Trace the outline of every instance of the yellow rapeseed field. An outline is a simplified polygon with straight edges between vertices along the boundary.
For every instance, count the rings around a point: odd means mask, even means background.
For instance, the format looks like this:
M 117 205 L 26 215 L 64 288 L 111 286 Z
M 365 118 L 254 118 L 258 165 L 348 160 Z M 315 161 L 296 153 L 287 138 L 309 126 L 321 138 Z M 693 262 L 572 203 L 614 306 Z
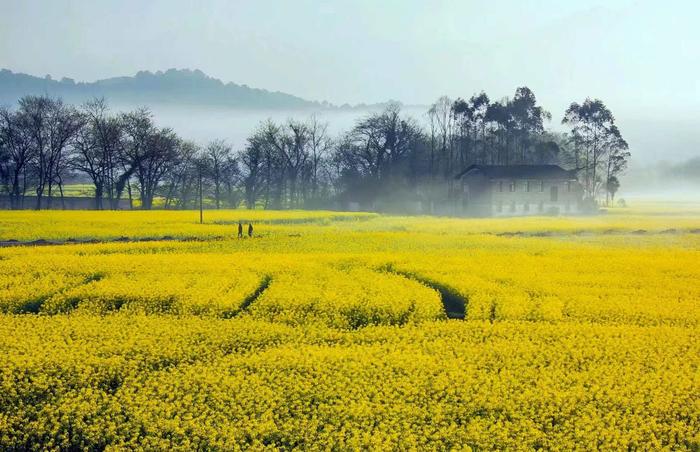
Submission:
M 0 443 L 0 450 L 72 449 L 77 450 L 405 449 L 699 450 L 700 444 L 700 208 L 641 204 L 594 217 L 506 219 L 456 219 L 331 212 L 207 210 L 201 225 L 197 212 L 0 212 Z M 235 238 L 238 221 L 254 223 L 254 238 Z

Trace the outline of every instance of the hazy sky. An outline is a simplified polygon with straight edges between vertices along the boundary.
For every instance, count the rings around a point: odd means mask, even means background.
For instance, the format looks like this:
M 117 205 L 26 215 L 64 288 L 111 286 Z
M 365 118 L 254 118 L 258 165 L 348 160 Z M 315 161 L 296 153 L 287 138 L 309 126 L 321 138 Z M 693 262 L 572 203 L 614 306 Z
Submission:
M 697 114 L 700 101 L 700 2 L 611 0 L 471 1 L 362 0 L 350 1 L 252 1 L 122 0 L 116 1 L 0 0 L 0 67 L 34 74 L 87 80 L 132 74 L 141 69 L 196 68 L 223 80 L 292 93 L 310 99 L 341 103 L 376 102 L 392 98 L 408 103 L 428 103 L 440 95 L 466 96 L 483 89 L 496 98 L 511 94 L 518 85 L 530 85 L 545 106 L 556 112 L 569 102 L 588 96 L 602 97 L 616 111 L 660 109 Z
M 429 104 L 442 94 L 466 97 L 483 90 L 496 100 L 513 93 L 516 87 L 526 85 L 533 89 L 540 103 L 554 115 L 549 127 L 558 128 L 566 106 L 587 96 L 602 98 L 613 112 L 634 156 L 632 166 L 700 156 L 700 2 L 687 0 L 500 0 L 487 1 L 349 0 L 323 1 L 296 0 L 204 1 L 174 0 L 0 0 L 0 67 L 41 76 L 69 77 L 82 81 L 174 68 L 195 68 L 224 81 L 291 93 L 312 100 L 327 100 L 337 104 L 399 100 L 407 104 Z M 207 139 L 217 136 L 240 141 L 267 112 L 245 118 L 177 110 L 158 112 L 159 120 L 191 138 Z M 337 128 L 350 127 L 353 118 L 327 117 Z

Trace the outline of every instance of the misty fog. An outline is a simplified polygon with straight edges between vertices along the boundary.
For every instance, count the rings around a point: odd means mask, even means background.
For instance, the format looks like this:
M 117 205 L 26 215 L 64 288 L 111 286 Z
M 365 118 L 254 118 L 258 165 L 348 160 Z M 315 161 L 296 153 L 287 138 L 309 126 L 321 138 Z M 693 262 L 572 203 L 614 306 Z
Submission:
M 664 122 L 618 116 L 619 123 L 633 153 L 630 165 L 621 178 L 620 197 L 629 199 L 640 198 L 664 200 L 700 201 L 700 173 L 674 174 L 673 168 L 683 167 L 695 157 L 700 156 L 700 136 L 693 121 L 679 120 Z M 171 127 L 181 136 L 203 145 L 214 139 L 224 139 L 236 149 L 243 148 L 247 139 L 261 122 L 270 119 L 278 123 L 291 119 L 304 120 L 314 115 L 320 120 L 327 123 L 330 135 L 335 137 L 351 129 L 357 120 L 378 109 L 259 110 L 249 110 L 155 104 L 147 106 L 153 112 L 156 123 L 163 127 Z M 427 106 L 402 106 L 402 112 L 416 120 L 423 128 L 427 129 Z M 547 128 L 557 131 L 567 130 L 560 124 L 562 112 L 552 112 L 552 120 L 546 124 Z M 134 109 L 137 105 L 112 105 L 114 111 L 126 111 Z
M 697 2 L 667 2 L 612 0 L 517 2 L 424 2 L 408 0 L 389 7 L 375 2 L 215 2 L 207 7 L 185 0 L 157 0 L 145 9 L 141 2 L 55 2 L 44 0 L 10 2 L 0 15 L 0 66 L 41 76 L 45 74 L 85 81 L 177 67 L 199 69 L 221 80 L 291 94 L 313 101 L 339 104 L 375 103 L 393 99 L 409 104 L 427 105 L 442 95 L 468 97 L 483 90 L 495 99 L 511 94 L 517 86 L 528 86 L 537 94 L 539 103 L 553 115 L 546 128 L 562 132 L 561 119 L 570 102 L 581 102 L 587 97 L 606 101 L 631 151 L 629 167 L 621 177 L 620 196 L 636 193 L 664 193 L 673 198 L 681 196 L 697 197 L 698 176 L 691 173 L 680 177 L 666 167 L 682 166 L 700 154 L 700 124 L 699 32 L 695 23 L 700 8 Z M 172 127 L 183 137 L 202 143 L 221 137 L 239 149 L 261 120 L 306 119 L 314 111 L 267 111 L 149 104 L 159 125 Z M 366 110 L 327 110 L 316 111 L 333 136 L 347 130 Z M 427 107 L 404 107 L 404 112 L 425 124 Z M 135 105 L 112 105 L 117 109 L 132 109 Z

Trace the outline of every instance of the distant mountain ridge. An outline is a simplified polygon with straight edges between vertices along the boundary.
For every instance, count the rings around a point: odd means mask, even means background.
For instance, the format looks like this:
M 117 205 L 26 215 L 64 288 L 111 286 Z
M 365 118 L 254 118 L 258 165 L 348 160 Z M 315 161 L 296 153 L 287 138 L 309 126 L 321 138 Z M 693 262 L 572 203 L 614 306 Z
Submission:
M 60 97 L 70 103 L 81 103 L 93 97 L 105 97 L 110 103 L 143 105 L 156 104 L 191 105 L 248 109 L 309 109 L 364 108 L 384 105 L 377 104 L 370 106 L 363 104 L 352 107 L 346 104 L 340 107 L 335 106 L 327 102 L 310 101 L 287 93 L 254 88 L 229 82 L 225 83 L 218 79 L 208 76 L 200 70 L 176 69 L 155 72 L 141 71 L 135 75 L 110 78 L 91 82 L 77 82 L 67 77 L 56 81 L 49 76 L 43 78 L 21 73 L 16 73 L 3 68 L 0 72 L 0 104 L 13 105 L 23 96 L 30 94 L 37 95 L 46 94 Z

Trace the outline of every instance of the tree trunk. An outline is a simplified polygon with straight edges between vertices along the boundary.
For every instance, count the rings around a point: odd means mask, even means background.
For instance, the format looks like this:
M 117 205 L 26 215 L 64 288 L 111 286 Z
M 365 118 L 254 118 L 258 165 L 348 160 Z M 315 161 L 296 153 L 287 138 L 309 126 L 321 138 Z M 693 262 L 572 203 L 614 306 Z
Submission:
M 59 180 L 58 185 L 60 197 L 62 211 L 66 209 L 65 204 L 65 199 L 64 194 L 62 181 Z
M 102 210 L 102 190 L 100 186 L 100 188 L 96 187 L 95 194 L 95 206 L 96 210 Z
M 127 179 L 127 183 L 126 183 L 130 209 L 133 209 L 133 196 L 130 181 L 129 183 Z

